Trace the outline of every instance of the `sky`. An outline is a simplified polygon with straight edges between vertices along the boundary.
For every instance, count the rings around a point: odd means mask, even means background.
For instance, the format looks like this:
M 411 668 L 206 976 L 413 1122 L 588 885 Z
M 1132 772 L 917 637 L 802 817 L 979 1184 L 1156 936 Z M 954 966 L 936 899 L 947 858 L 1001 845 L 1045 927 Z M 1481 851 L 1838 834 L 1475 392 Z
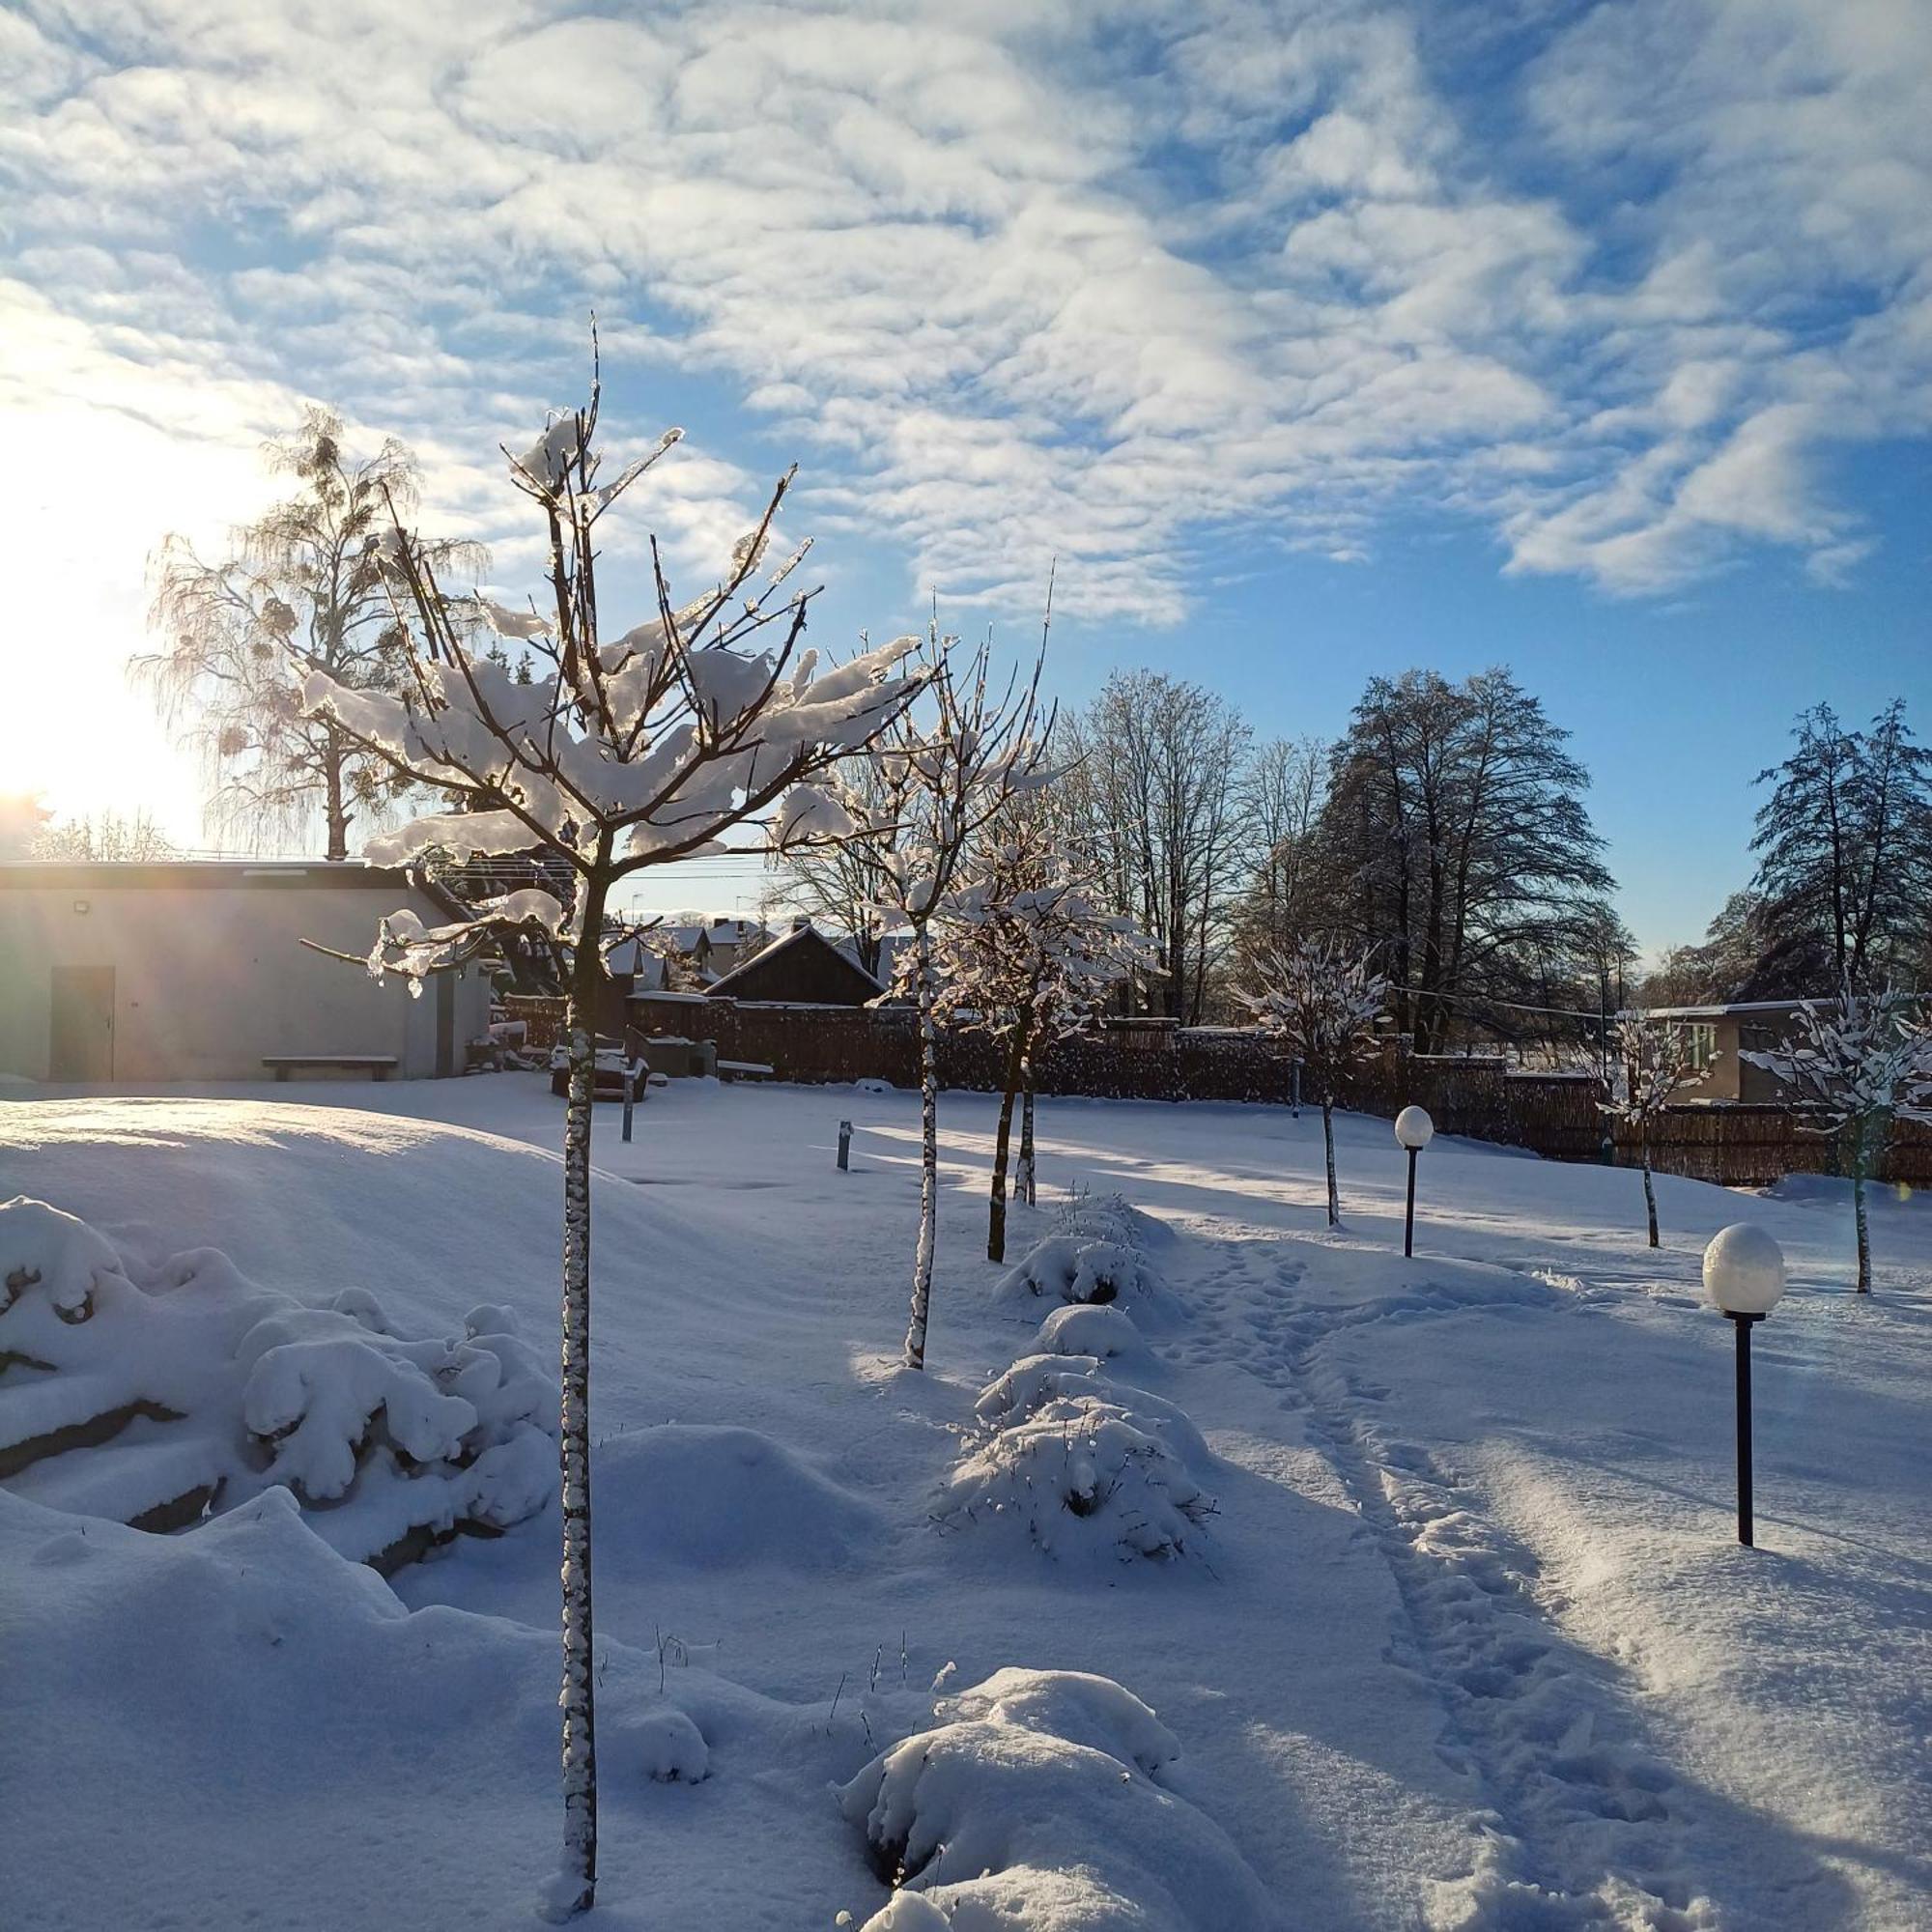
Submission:
M 493 588 L 517 596 L 539 556 L 499 456 L 582 394 L 596 312 L 611 448 L 688 432 L 606 528 L 605 608 L 647 599 L 641 565 L 655 529 L 678 579 L 701 585 L 784 468 L 802 466 L 786 532 L 814 536 L 812 642 L 834 650 L 919 626 L 936 597 L 945 626 L 1030 653 L 1056 569 L 1049 684 L 1078 703 L 1116 667 L 1152 666 L 1221 693 L 1264 735 L 1334 737 L 1369 677 L 1427 665 L 1452 676 L 1505 663 L 1574 736 L 1627 920 L 1647 950 L 1691 939 L 1748 872 L 1754 775 L 1782 755 L 1793 717 L 1821 698 L 1860 721 L 1898 694 L 1932 733 L 1932 9 L 1919 0 L 1010 0 L 574 6 L 524 0 L 15 0 L 0 16 L 0 553 L 11 620 L 0 638 L 0 793 L 37 788 L 59 813 L 149 810 L 184 846 L 206 846 L 197 764 L 124 671 L 146 635 L 148 556 L 169 530 L 210 547 L 270 499 L 259 447 L 317 400 L 413 444 L 426 471 L 422 527 L 490 543 Z M 758 868 L 681 867 L 657 903 L 749 907 Z

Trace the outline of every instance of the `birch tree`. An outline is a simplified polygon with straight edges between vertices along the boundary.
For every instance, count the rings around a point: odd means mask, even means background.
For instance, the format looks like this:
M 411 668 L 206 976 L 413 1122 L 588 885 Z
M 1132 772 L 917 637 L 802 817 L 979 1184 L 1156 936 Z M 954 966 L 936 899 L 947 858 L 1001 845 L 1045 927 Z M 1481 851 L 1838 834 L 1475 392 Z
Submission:
M 1009 1170 L 1015 1101 L 1027 1096 L 1018 1193 L 1029 1206 L 1034 1198 L 1032 1112 L 1034 1056 L 1042 1044 L 1083 1024 L 1116 985 L 1135 972 L 1156 971 L 1153 947 L 1125 918 L 1105 911 L 1096 898 L 1091 871 L 1070 861 L 1043 816 L 1017 812 L 943 911 L 937 953 L 940 1013 L 948 1022 L 984 1029 L 1007 1048 L 990 1190 L 987 1256 L 994 1263 L 1004 1261 Z
M 1262 1033 L 1302 1063 L 1302 1089 L 1321 1104 L 1324 1143 L 1328 1226 L 1339 1226 L 1339 1204 L 1332 1117 L 1341 1082 L 1350 1064 L 1375 1048 L 1375 1026 L 1384 1013 L 1389 992 L 1388 980 L 1370 971 L 1365 960 L 1327 941 L 1308 940 L 1295 948 L 1273 951 L 1257 960 L 1258 988 L 1240 995 Z
M 801 546 L 760 578 L 790 473 L 779 482 L 755 526 L 736 546 L 713 588 L 676 607 L 653 540 L 655 610 L 607 641 L 600 619 L 596 530 L 603 515 L 679 438 L 675 430 L 607 481 L 595 448 L 599 392 L 594 379 L 587 407 L 556 416 L 530 449 L 510 461 L 510 481 L 531 501 L 548 542 L 544 589 L 521 610 L 445 592 L 431 554 L 394 518 L 381 554 L 404 648 L 397 690 L 370 689 L 317 668 L 303 684 L 303 707 L 396 781 L 431 788 L 451 805 L 368 842 L 371 861 L 401 866 L 440 850 L 462 865 L 478 856 L 531 851 L 568 867 L 569 900 L 538 886 L 511 892 L 464 922 L 427 930 L 409 910 L 383 921 L 366 963 L 374 977 L 400 971 L 417 993 L 425 975 L 458 965 L 506 931 L 540 934 L 567 961 L 568 1094 L 563 1133 L 561 1516 L 563 1859 L 544 1903 L 554 1918 L 593 1905 L 597 1867 L 589 1428 L 591 1310 L 589 1168 L 596 1019 L 605 972 L 599 949 L 612 894 L 641 869 L 722 849 L 729 829 L 758 818 L 781 848 L 854 831 L 828 782 L 833 769 L 889 728 L 922 682 L 900 668 L 918 639 L 906 638 L 824 672 L 801 642 L 810 594 L 786 588 L 805 553 Z M 466 644 L 466 624 L 479 616 L 531 670 L 526 678 Z
M 879 742 L 870 802 L 849 790 L 840 802 L 843 822 L 860 822 L 888 880 L 886 913 L 912 934 L 895 964 L 893 990 L 915 1001 L 921 1060 L 922 1160 L 921 1207 L 904 1356 L 906 1367 L 923 1370 L 936 1235 L 937 1196 L 937 1036 L 939 979 L 935 956 L 935 929 L 981 834 L 1052 775 L 1047 750 L 1055 713 L 1041 710 L 1039 692 L 1045 643 L 1025 684 L 1015 675 L 998 692 L 991 686 L 990 647 L 982 645 L 961 664 L 934 628 L 922 668 L 926 694 L 918 710 L 902 709 Z
M 1600 1104 L 1604 1113 L 1634 1128 L 1639 1136 L 1649 1247 L 1659 1248 L 1660 1237 L 1653 1176 L 1651 1135 L 1656 1121 L 1680 1092 L 1700 1082 L 1707 1064 L 1693 1061 L 1688 1030 L 1637 1009 L 1620 1012 L 1610 1032 L 1615 1083 L 1609 1099 Z
M 406 781 L 387 763 L 364 754 L 328 716 L 303 709 L 303 679 L 320 671 L 345 687 L 397 694 L 406 680 L 406 645 L 396 626 L 382 560 L 384 535 L 397 512 L 412 513 L 417 493 L 417 468 L 407 446 L 391 438 L 365 459 L 351 455 L 343 423 L 332 411 L 312 407 L 296 432 L 266 446 L 268 466 L 295 482 L 294 494 L 253 523 L 231 530 L 225 555 L 205 559 L 180 534 L 164 537 L 154 561 L 151 624 L 163 638 L 160 650 L 133 658 L 130 669 L 152 689 L 165 718 L 182 721 L 202 752 L 212 787 L 211 818 L 260 836 L 291 837 L 321 816 L 327 861 L 344 860 L 355 816 L 386 816 Z M 473 543 L 416 539 L 416 554 L 439 572 L 480 572 L 487 554 Z
M 1871 1272 L 1865 1183 L 1882 1162 L 1895 1120 L 1932 1122 L 1932 1034 L 1920 1014 L 1920 999 L 1898 989 L 1863 990 L 1847 974 L 1834 1000 L 1805 1003 L 1796 1013 L 1793 1032 L 1776 1049 L 1741 1051 L 1741 1058 L 1773 1073 L 1811 1116 L 1803 1130 L 1836 1136 L 1853 1179 L 1857 1254 L 1857 1293 L 1871 1293 Z

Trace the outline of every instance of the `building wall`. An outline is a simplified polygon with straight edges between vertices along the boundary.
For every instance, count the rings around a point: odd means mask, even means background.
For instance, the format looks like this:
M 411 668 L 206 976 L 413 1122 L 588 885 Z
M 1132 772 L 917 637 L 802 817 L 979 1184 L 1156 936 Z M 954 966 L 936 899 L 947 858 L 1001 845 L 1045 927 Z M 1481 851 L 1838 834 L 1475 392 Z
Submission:
M 446 916 L 406 885 L 369 880 L 338 887 L 275 876 L 273 868 L 232 868 L 232 884 L 163 884 L 164 867 L 127 867 L 124 884 L 104 875 L 114 868 L 47 867 L 45 884 L 15 876 L 0 886 L 0 1072 L 49 1079 L 53 970 L 57 965 L 114 968 L 113 1080 L 119 1081 L 217 1081 L 267 1078 L 264 1055 L 394 1055 L 396 1076 L 430 1077 L 438 1071 L 438 989 L 433 981 L 415 1001 L 399 979 L 378 985 L 364 972 L 301 946 L 304 937 L 357 956 L 369 950 L 380 918 L 409 904 L 430 924 Z M 450 983 L 453 1069 L 462 1071 L 465 1044 L 486 1028 L 491 991 L 480 967 L 471 966 Z

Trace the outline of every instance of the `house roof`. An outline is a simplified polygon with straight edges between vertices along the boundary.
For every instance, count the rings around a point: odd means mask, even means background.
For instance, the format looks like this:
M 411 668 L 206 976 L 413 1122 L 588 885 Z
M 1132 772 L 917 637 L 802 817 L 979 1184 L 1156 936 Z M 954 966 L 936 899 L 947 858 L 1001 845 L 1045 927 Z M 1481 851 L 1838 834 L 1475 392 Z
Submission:
M 1800 996 L 1777 1000 L 1651 1009 L 1647 1009 L 1650 1017 L 1669 1019 L 1704 1020 L 1742 1015 L 1791 1013 L 1805 1006 L 1823 1006 L 1833 1004 L 1834 996 Z M 1917 1002 L 1924 1002 L 1932 995 L 1916 994 L 1907 996 Z
M 473 918 L 471 909 L 425 875 L 404 868 L 370 866 L 358 861 L 321 862 L 251 860 L 44 861 L 0 861 L 0 890 L 99 892 L 131 890 L 213 891 L 319 889 L 419 894 L 455 920 Z
M 866 971 L 851 955 L 810 925 L 807 924 L 797 928 L 720 978 L 707 990 L 711 996 L 731 997 L 737 985 L 742 984 L 748 976 L 755 973 L 761 977 L 790 951 L 817 949 L 836 957 L 844 968 L 870 986 L 875 995 L 885 990 L 875 976 Z

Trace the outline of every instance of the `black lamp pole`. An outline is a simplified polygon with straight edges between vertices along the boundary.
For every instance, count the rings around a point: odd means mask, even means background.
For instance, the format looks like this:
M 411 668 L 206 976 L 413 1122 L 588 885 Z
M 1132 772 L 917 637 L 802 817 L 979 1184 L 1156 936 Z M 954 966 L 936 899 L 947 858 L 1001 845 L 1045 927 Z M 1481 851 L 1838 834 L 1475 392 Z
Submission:
M 1749 1342 L 1751 1325 L 1764 1318 L 1761 1314 L 1726 1312 L 1737 1330 L 1736 1376 L 1736 1427 L 1738 1492 L 1738 1540 L 1742 1546 L 1754 1547 L 1750 1357 Z
M 1412 1258 L 1412 1245 L 1418 1149 L 1410 1146 L 1407 1150 L 1408 1160 L 1405 1236 L 1405 1258 Z

